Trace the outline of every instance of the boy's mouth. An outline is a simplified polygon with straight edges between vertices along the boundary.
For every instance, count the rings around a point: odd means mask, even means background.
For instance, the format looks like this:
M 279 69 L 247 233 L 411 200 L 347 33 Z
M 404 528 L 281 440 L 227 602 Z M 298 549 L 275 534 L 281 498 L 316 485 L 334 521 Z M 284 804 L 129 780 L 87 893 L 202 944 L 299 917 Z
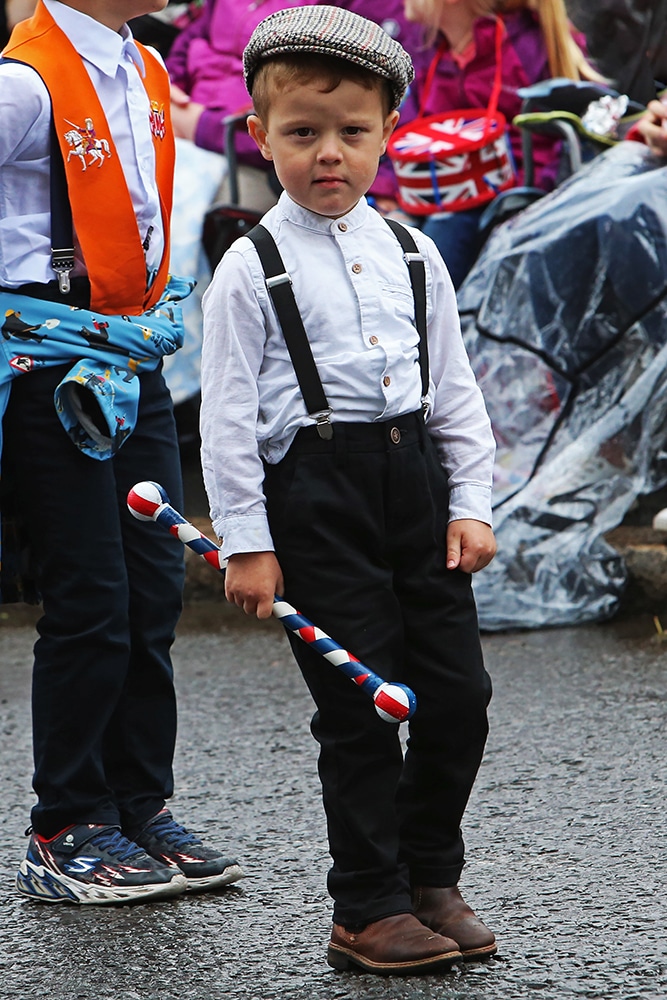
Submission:
M 315 183 L 321 186 L 328 187 L 335 187 L 345 183 L 343 178 L 331 175 L 327 175 L 315 179 Z

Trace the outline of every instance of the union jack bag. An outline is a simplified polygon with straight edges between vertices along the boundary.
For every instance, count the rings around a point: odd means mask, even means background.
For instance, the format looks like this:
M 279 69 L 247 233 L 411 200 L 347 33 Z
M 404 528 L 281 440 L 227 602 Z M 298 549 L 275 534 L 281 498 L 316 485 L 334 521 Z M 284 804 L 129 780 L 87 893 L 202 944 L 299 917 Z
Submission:
M 496 33 L 496 75 L 488 107 L 457 110 L 417 118 L 396 130 L 389 142 L 388 151 L 398 182 L 398 202 L 405 212 L 415 216 L 472 209 L 491 200 L 499 193 L 515 185 L 517 177 L 507 130 L 506 118 L 496 110 L 502 79 L 501 47 L 504 25 L 498 17 Z M 431 64 L 424 87 L 423 106 L 439 59 L 439 52 Z

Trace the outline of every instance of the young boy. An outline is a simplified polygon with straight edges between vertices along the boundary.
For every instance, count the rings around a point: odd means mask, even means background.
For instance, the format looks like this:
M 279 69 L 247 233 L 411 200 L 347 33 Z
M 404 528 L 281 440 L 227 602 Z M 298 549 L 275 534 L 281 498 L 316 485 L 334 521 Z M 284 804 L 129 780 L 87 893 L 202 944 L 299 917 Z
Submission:
M 375 24 L 337 7 L 305 7 L 275 12 L 257 27 L 245 51 L 244 68 L 254 107 L 248 129 L 264 156 L 272 160 L 285 192 L 261 223 L 277 243 L 283 272 L 267 282 L 254 243 L 243 237 L 225 255 L 204 298 L 202 456 L 213 524 L 228 558 L 226 598 L 262 619 L 271 613 L 273 594 L 281 594 L 386 679 L 408 683 L 418 698 L 404 761 L 397 729 L 380 720 L 371 702 L 305 644 L 293 642 L 295 656 L 317 706 L 311 729 L 320 746 L 319 764 L 333 865 L 327 882 L 335 907 L 327 961 L 338 970 L 353 965 L 384 975 L 438 970 L 461 958 L 480 958 L 495 952 L 495 938 L 462 900 L 456 885 L 465 859 L 459 826 L 485 744 L 490 683 L 483 667 L 470 573 L 487 565 L 495 551 L 489 508 L 494 444 L 487 415 L 464 351 L 451 281 L 433 244 L 415 231 L 417 267 L 425 265 L 430 379 L 415 325 L 422 307 L 415 306 L 407 261 L 392 229 L 365 201 L 413 70 L 408 55 Z M 281 328 L 270 291 L 290 281 L 308 340 L 289 344 L 296 323 Z M 302 358 L 308 344 L 314 357 L 316 377 Z
M 168 232 L 174 153 L 168 113 L 169 87 L 166 70 L 153 53 L 135 44 L 125 19 L 157 8 L 154 0 L 39 0 L 34 17 L 15 28 L 0 65 L 0 297 L 4 351 L 0 399 L 4 407 L 3 494 L 25 525 L 43 604 L 35 653 L 32 696 L 36 803 L 29 846 L 16 879 L 19 892 L 38 901 L 99 904 L 150 900 L 225 884 L 242 876 L 239 866 L 180 826 L 164 806 L 173 791 L 172 763 L 176 730 L 176 710 L 170 649 L 180 611 L 183 574 L 182 548 L 131 518 L 126 505 L 127 490 L 146 475 L 163 483 L 175 499 L 182 495 L 178 449 L 171 400 L 161 372 L 161 357 L 182 343 L 174 280 L 168 282 Z M 120 399 L 133 388 L 139 401 L 135 420 Z

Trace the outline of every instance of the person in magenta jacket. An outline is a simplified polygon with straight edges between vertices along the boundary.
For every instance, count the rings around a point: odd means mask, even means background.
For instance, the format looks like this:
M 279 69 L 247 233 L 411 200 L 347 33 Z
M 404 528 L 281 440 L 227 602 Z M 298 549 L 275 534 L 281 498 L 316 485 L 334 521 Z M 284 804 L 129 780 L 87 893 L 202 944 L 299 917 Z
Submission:
M 423 26 L 426 41 L 434 44 L 436 50 L 426 48 L 414 55 L 416 78 L 401 112 L 402 124 L 417 117 L 453 110 L 488 106 L 496 72 L 496 19 L 501 16 L 504 29 L 501 46 L 502 78 L 498 108 L 509 123 L 521 110 L 520 88 L 551 77 L 600 78 L 584 57 L 585 38 L 573 30 L 567 19 L 563 0 L 405 0 L 405 13 L 408 19 Z M 456 287 L 462 282 L 477 254 L 477 224 L 482 208 L 469 211 L 429 216 L 422 229 L 435 240 L 444 256 Z M 534 142 L 535 184 L 547 191 L 554 186 L 558 169 L 559 146 L 556 139 L 536 136 Z M 518 172 L 517 184 L 522 182 L 522 158 L 520 130 L 510 125 L 509 135 Z
M 177 136 L 190 139 L 198 146 L 218 152 L 224 152 L 224 133 L 222 122 L 227 115 L 251 110 L 251 102 L 243 81 L 242 54 L 252 32 L 259 22 L 275 11 L 288 7 L 313 5 L 316 0 L 207 0 L 203 13 L 176 38 L 166 63 L 172 82 L 172 119 Z M 329 0 L 331 6 L 343 7 L 377 22 L 412 54 L 420 46 L 421 30 L 406 20 L 401 0 Z M 266 166 L 250 136 L 240 132 L 235 139 L 240 162 L 255 166 Z M 393 184 L 390 178 L 385 186 L 387 193 L 392 192 Z

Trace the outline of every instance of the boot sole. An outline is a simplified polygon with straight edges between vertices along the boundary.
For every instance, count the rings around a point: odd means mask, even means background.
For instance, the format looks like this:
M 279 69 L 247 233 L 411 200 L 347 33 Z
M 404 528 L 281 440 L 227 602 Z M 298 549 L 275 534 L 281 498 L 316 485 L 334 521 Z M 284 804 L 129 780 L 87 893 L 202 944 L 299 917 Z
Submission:
M 464 950 L 460 951 L 465 962 L 482 960 L 491 957 L 497 953 L 497 944 L 493 942 L 493 944 L 475 949 Z
M 453 964 L 462 959 L 461 952 L 457 951 L 406 962 L 390 963 L 378 963 L 359 955 L 351 950 L 329 944 L 327 952 L 327 962 L 333 968 L 339 971 L 354 971 L 358 969 L 380 975 L 404 975 L 425 974 L 450 968 Z

